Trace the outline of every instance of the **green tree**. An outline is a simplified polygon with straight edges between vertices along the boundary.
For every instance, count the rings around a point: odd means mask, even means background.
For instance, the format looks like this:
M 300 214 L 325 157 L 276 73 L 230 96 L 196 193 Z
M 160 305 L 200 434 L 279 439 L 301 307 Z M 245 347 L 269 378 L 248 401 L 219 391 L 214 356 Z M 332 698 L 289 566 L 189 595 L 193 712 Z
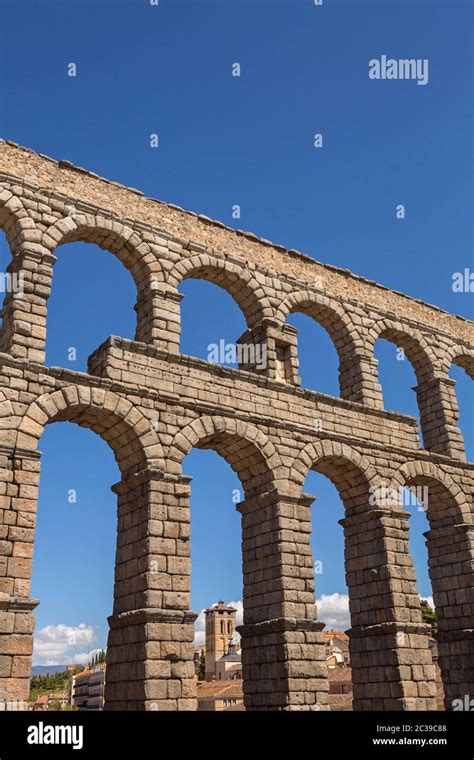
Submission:
M 431 626 L 431 635 L 436 638 L 438 631 L 437 617 L 436 612 L 432 609 L 427 600 L 420 600 L 420 606 L 422 615 L 422 619 L 424 623 Z
M 204 648 L 201 652 L 199 663 L 198 676 L 198 680 L 202 681 L 205 680 L 206 661 Z
M 66 690 L 68 689 L 68 685 L 69 675 L 67 671 L 62 672 L 60 671 L 52 674 L 40 675 L 33 675 L 30 682 L 30 701 L 36 701 L 37 696 L 54 692 Z

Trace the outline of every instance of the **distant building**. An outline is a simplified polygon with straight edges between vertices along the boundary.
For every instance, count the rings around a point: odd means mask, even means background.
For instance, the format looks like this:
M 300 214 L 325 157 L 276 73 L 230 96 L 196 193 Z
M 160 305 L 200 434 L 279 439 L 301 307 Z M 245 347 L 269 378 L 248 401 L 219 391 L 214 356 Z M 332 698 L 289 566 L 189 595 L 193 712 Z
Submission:
M 230 643 L 228 653 L 216 660 L 215 667 L 215 676 L 216 680 L 242 680 L 242 664 L 240 651 L 237 652 L 235 644 Z
M 329 669 L 334 668 L 342 667 L 346 665 L 344 654 L 341 650 L 336 647 L 332 647 L 327 654 L 326 659 L 326 663 Z
M 95 711 L 103 709 L 104 701 L 105 674 L 106 668 L 105 663 L 100 663 L 91 668 L 87 668 L 83 671 L 73 676 L 72 681 L 72 704 L 80 710 L 86 710 Z
M 46 694 L 42 695 L 39 695 L 34 703 L 33 707 L 33 711 L 43 711 L 48 709 L 48 702 L 49 696 Z
M 234 638 L 236 634 L 236 609 L 226 605 L 220 600 L 218 604 L 205 610 L 206 666 L 206 681 L 212 681 L 218 679 L 217 668 L 217 662 L 226 656 L 234 657 L 237 653 L 235 649 Z M 219 671 L 221 675 L 221 680 L 225 677 L 231 677 L 224 674 L 234 672 L 238 661 L 234 659 L 221 664 Z M 233 644 L 234 649 L 231 655 L 230 651 Z
M 324 638 L 327 650 L 326 661 L 329 669 L 350 664 L 349 647 L 349 638 L 346 633 L 336 630 L 323 631 Z
M 237 680 L 217 681 L 203 681 L 197 683 L 197 693 L 198 711 L 228 711 L 245 710 L 243 696 L 242 679 Z
M 343 666 L 329 669 L 329 701 L 330 709 L 336 711 L 349 711 L 353 709 L 352 704 L 353 699 L 352 672 L 350 666 Z
M 64 707 L 68 704 L 69 699 L 68 694 L 67 688 L 66 689 L 48 694 L 50 703 L 59 703 L 62 709 Z
M 39 695 L 33 704 L 32 711 L 44 711 L 53 709 L 58 707 L 63 708 L 68 704 L 69 700 L 67 689 L 62 691 L 54 692 L 47 694 Z

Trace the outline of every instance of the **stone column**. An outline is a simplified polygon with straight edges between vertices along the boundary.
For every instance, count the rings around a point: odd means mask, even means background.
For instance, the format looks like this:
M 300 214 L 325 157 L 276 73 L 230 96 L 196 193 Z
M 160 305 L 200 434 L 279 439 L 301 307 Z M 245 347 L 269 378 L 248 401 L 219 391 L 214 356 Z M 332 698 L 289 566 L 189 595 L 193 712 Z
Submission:
M 26 710 L 30 687 L 33 645 L 33 634 L 35 622 L 32 612 L 39 602 L 37 600 L 21 597 L 7 597 L 0 593 L 0 710 L 19 709 Z
M 166 475 L 149 467 L 112 487 L 118 497 L 118 527 L 113 614 L 109 619 L 110 629 L 108 642 L 105 699 L 105 710 L 195 710 L 197 706 L 193 658 L 194 622 L 197 614 L 190 611 L 190 558 L 189 479 Z
M 242 638 L 242 657 L 245 707 L 250 710 L 315 710 L 328 709 L 328 684 L 325 646 L 322 631 L 325 623 L 317 622 L 314 593 L 314 571 L 309 538 L 311 530 L 310 515 L 311 497 L 292 498 L 280 496 L 275 490 L 259 497 L 251 498 L 237 505 L 242 517 L 243 534 L 244 624 L 238 628 Z
M 438 623 L 438 652 L 445 693 L 445 706 L 448 711 L 456 708 L 455 700 L 474 698 L 474 528 L 472 524 L 460 523 L 433 528 L 426 533 L 430 570 L 433 588 L 433 595 Z
M 414 389 L 417 396 L 420 415 L 420 421 L 425 449 L 431 452 L 444 454 L 460 461 L 466 461 L 463 437 L 458 425 L 459 412 L 455 388 L 456 382 L 448 377 L 435 377 L 419 383 Z
M 14 357 L 26 359 L 44 364 L 45 354 L 47 302 L 50 294 L 52 281 L 52 267 L 56 260 L 55 256 L 38 246 L 34 250 L 26 244 L 21 251 L 13 257 L 8 268 L 9 280 L 9 289 L 6 295 L 2 312 L 3 318 L 3 325 L 0 341 L 0 351 L 9 353 Z
M 382 389 L 378 377 L 378 360 L 372 356 L 360 354 L 348 354 L 340 359 L 339 370 L 339 374 L 340 394 L 343 399 L 360 403 L 373 409 L 384 409 Z
M 395 513 L 382 509 L 370 509 L 365 513 L 349 516 L 340 521 L 345 533 L 346 581 L 349 589 L 351 628 L 348 632 L 353 685 L 354 710 L 436 710 L 436 694 L 435 671 L 428 645 L 429 626 L 422 623 L 416 576 L 408 546 L 408 513 L 401 512 Z
M 33 609 L 37 606 L 38 600 L 30 599 L 30 590 L 34 534 L 36 517 L 40 463 L 38 454 L 19 450 L 2 445 L 0 449 L 0 708 L 4 704 L 8 710 L 11 703 L 27 701 L 29 695 L 34 623 Z
M 237 340 L 237 344 L 243 347 L 243 361 L 239 362 L 239 369 L 260 373 L 270 378 L 293 385 L 301 386 L 301 379 L 298 374 L 297 330 L 291 326 L 286 324 L 282 326 L 270 319 L 265 319 L 259 324 L 249 329 Z
M 144 288 L 138 297 L 135 309 L 137 313 L 137 326 L 135 340 L 147 343 L 169 353 L 178 353 L 180 337 L 180 303 L 184 296 L 177 290 L 159 281 L 151 280 Z

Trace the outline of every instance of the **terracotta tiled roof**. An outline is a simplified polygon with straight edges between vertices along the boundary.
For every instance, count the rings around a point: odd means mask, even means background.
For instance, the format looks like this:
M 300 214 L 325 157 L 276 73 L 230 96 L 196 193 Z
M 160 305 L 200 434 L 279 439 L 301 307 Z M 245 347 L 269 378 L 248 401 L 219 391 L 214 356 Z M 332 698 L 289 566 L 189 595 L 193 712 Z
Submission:
M 330 708 L 333 710 L 352 710 L 352 694 L 329 694 L 329 700 Z
M 328 671 L 329 680 L 335 682 L 345 682 L 352 683 L 352 673 L 350 667 L 336 667 L 334 668 L 329 668 Z
M 36 704 L 47 704 L 49 697 L 48 695 L 40 695 L 37 697 Z
M 204 610 L 205 613 L 217 610 L 221 611 L 236 612 L 237 612 L 236 608 L 234 608 L 225 604 L 222 600 L 219 600 L 219 602 L 215 604 L 211 607 Z
M 345 641 L 349 642 L 349 638 L 345 632 L 331 629 L 329 630 L 325 630 L 323 631 L 323 635 L 327 638 L 338 638 Z
M 204 681 L 198 682 L 197 695 L 198 698 L 208 698 L 212 697 L 217 698 L 239 698 L 243 699 L 242 679 L 233 679 L 233 680 L 215 681 L 210 682 Z
M 80 678 L 83 678 L 91 675 L 91 671 L 90 670 L 86 670 L 79 673 L 75 675 L 76 680 Z

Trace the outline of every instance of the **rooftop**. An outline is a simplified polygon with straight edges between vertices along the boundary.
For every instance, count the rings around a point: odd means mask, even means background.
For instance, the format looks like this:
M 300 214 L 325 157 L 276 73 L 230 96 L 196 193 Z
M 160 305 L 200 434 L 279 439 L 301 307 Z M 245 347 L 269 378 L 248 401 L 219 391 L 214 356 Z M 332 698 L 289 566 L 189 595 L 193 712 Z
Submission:
M 327 638 L 338 638 L 345 641 L 349 641 L 349 637 L 348 636 L 345 632 L 338 630 L 333 629 L 329 629 L 327 630 L 323 630 L 323 635 Z
M 217 611 L 220 612 L 237 612 L 237 609 L 225 604 L 222 600 L 220 600 L 209 608 L 205 609 L 205 614 Z
M 238 698 L 243 699 L 243 682 L 240 678 L 235 680 L 217 681 L 202 681 L 198 682 L 197 693 L 197 698 L 219 698 L 223 699 L 232 698 Z
M 241 661 L 241 655 L 237 653 L 232 653 L 234 654 L 227 654 L 223 656 L 216 661 L 220 662 L 236 662 L 240 663 Z
M 333 682 L 352 683 L 352 672 L 350 667 L 346 666 L 347 667 L 337 667 L 328 669 L 328 676 L 330 681 Z

